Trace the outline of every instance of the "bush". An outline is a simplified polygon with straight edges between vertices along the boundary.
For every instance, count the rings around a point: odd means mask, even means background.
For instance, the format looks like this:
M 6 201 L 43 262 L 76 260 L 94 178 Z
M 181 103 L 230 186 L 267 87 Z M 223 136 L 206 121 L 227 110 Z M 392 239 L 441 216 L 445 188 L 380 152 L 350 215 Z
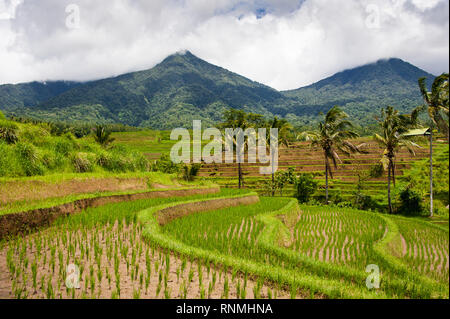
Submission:
M 50 128 L 46 125 L 42 124 L 40 125 L 28 125 L 24 128 L 21 129 L 20 135 L 19 135 L 21 140 L 25 140 L 37 146 L 41 146 L 45 140 L 46 137 L 50 137 L 51 136 L 50 132 Z
M 4 114 L 2 114 L 4 113 L 0 111 L 0 121 L 5 120 L 6 120 L 6 118 Z
M 17 129 L 18 129 L 17 125 L 12 122 L 0 119 L 0 139 L 5 141 L 5 142 L 9 144 L 13 144 L 17 142 L 18 140 L 17 133 Z
M 16 144 L 15 149 L 20 163 L 22 167 L 24 172 L 26 176 L 43 175 L 44 173 L 44 168 L 41 162 L 41 159 L 38 151 L 32 144 L 24 142 L 20 142 Z
M 91 154 L 79 152 L 79 153 L 74 154 L 71 159 L 72 163 L 74 167 L 75 171 L 79 173 L 92 172 L 94 167 Z
M 149 163 L 147 159 L 141 153 L 135 152 L 128 152 L 125 148 L 121 147 L 115 147 L 110 150 L 112 151 L 101 150 L 96 156 L 95 163 L 101 167 L 107 170 L 115 172 L 138 171 L 149 171 Z
M 373 199 L 370 195 L 366 195 L 361 193 L 356 193 L 353 200 L 352 205 L 354 208 L 362 210 L 379 210 L 380 206 L 377 202 L 377 201 Z
M 377 178 L 382 177 L 384 172 L 384 168 L 382 163 L 378 163 L 376 164 L 371 166 L 370 170 L 369 175 L 371 178 Z
M 308 202 L 311 198 L 311 197 L 316 191 L 318 186 L 318 182 L 314 180 L 313 175 L 311 174 L 301 174 L 298 178 L 295 185 L 296 191 L 295 197 L 297 198 L 300 203 L 304 203 Z
M 164 154 L 159 160 L 158 160 L 152 165 L 151 170 L 154 171 L 158 171 L 164 173 L 170 174 L 179 173 L 181 168 L 180 164 L 176 164 L 170 159 L 169 155 Z
M 74 145 L 71 140 L 70 140 L 66 138 L 62 138 L 58 137 L 54 145 L 55 152 L 61 154 L 61 155 L 66 156 L 71 153 L 74 149 Z
M 23 176 L 24 174 L 21 164 L 19 163 L 18 158 L 14 150 L 13 146 L 7 145 L 5 141 L 0 140 L 0 176 L 8 176 L 10 177 Z
M 420 194 L 410 188 L 406 188 L 401 191 L 399 196 L 400 198 L 400 205 L 398 211 L 400 214 L 412 216 L 415 215 L 419 215 L 423 212 L 422 197 Z
M 187 165 L 185 164 L 183 168 L 183 179 L 186 181 L 193 181 L 197 175 L 201 167 L 201 164 L 197 164 Z

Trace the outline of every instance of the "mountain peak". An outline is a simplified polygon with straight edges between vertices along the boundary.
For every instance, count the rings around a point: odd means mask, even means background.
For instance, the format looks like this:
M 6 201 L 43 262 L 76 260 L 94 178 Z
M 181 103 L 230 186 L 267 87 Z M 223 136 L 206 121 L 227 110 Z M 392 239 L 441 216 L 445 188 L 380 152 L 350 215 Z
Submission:
M 309 86 L 319 89 L 329 85 L 358 85 L 364 82 L 377 81 L 386 82 L 403 80 L 409 82 L 410 84 L 417 85 L 417 79 L 421 77 L 434 78 L 435 76 L 399 58 L 391 57 L 392 58 L 381 59 L 375 62 L 342 71 L 330 77 Z

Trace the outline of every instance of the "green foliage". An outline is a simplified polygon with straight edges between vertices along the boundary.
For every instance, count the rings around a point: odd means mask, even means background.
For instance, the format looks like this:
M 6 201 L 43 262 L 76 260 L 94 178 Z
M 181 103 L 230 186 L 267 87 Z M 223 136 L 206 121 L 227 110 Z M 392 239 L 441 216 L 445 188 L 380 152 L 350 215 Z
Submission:
M 194 180 L 198 173 L 201 167 L 201 164 L 196 164 L 186 165 L 186 163 L 183 167 L 183 178 L 184 180 L 189 182 Z
M 325 202 L 328 202 L 329 196 L 328 174 L 332 179 L 333 177 L 332 164 L 336 170 L 338 162 L 342 162 L 337 151 L 349 155 L 353 153 L 360 153 L 360 148 L 347 140 L 357 138 L 358 134 L 353 129 L 353 124 L 348 120 L 348 116 L 338 105 L 329 110 L 322 122 L 319 122 L 317 130 L 300 134 L 299 139 L 305 139 L 311 142 L 311 147 L 319 147 L 324 151 L 326 186 Z
M 414 149 L 420 147 L 409 138 L 406 134 L 409 130 L 418 126 L 418 116 L 419 108 L 417 108 L 409 115 L 400 114 L 398 110 L 394 109 L 391 105 L 385 108 L 387 109 L 382 109 L 379 121 L 380 126 L 382 129 L 382 135 L 375 134 L 373 138 L 384 150 L 381 160 L 384 169 L 388 171 L 388 205 L 389 213 L 393 214 L 393 210 L 391 198 L 391 178 L 395 186 L 396 181 L 395 174 L 395 158 L 396 154 L 401 148 L 405 148 L 412 154 L 414 154 Z
M 378 178 L 382 176 L 383 176 L 384 170 L 383 165 L 382 163 L 378 163 L 370 166 L 369 176 L 373 178 Z
M 58 172 L 69 172 L 84 173 L 104 170 L 118 173 L 125 172 L 145 172 L 150 170 L 150 164 L 143 154 L 137 151 L 131 150 L 124 146 L 117 146 L 106 149 L 99 144 L 92 142 L 91 138 L 78 139 L 69 131 L 59 136 L 51 135 L 51 127 L 45 123 L 29 124 L 31 123 L 21 124 L 10 121 L 4 121 L 4 127 L 14 127 L 17 144 L 8 143 L 4 139 L 0 139 L 0 147 L 2 152 L 0 156 L 0 176 L 16 177 L 21 176 L 32 176 Z M 112 141 L 109 136 L 106 141 Z
M 295 196 L 298 200 L 301 203 L 305 203 L 309 202 L 313 194 L 317 191 L 318 185 L 318 183 L 314 178 L 312 174 L 301 174 L 297 179 L 295 185 L 295 187 L 296 191 Z
M 445 213 L 448 217 L 448 209 L 445 208 L 449 203 L 449 149 L 448 144 L 435 147 L 433 158 L 433 176 L 434 206 L 439 209 L 439 213 Z M 423 159 L 425 160 L 418 161 L 413 164 L 410 170 L 405 171 L 403 179 L 406 183 L 406 187 L 410 188 L 421 195 L 421 198 L 425 201 L 424 205 L 429 205 L 429 167 L 430 169 L 429 159 Z
M 107 130 L 106 126 L 98 125 L 94 131 L 94 140 L 99 144 L 104 147 L 105 147 L 112 143 L 115 139 L 111 137 L 111 132 Z
M 439 129 L 442 134 L 447 138 L 447 143 L 449 139 L 449 73 L 444 73 L 435 79 L 433 83 L 431 92 L 428 92 L 426 84 L 426 79 L 427 78 L 423 77 L 418 80 L 420 91 L 426 104 L 427 109 L 429 117 L 433 122 Z
M 17 125 L 12 122 L 8 121 L 5 120 L 0 118 L 0 140 L 4 140 L 7 144 L 12 144 L 16 143 L 18 139 L 17 134 L 17 129 L 18 129 Z
M 92 172 L 93 168 L 94 156 L 94 154 L 92 154 L 81 152 L 80 152 L 73 154 L 71 157 L 71 161 L 73 165 L 75 172 L 80 173 Z
M 275 184 L 274 186 L 276 190 L 278 190 L 281 196 L 283 196 L 283 189 L 289 184 L 293 185 L 296 183 L 295 168 L 290 168 L 286 170 L 278 170 L 275 174 L 274 178 Z
M 409 188 L 406 188 L 400 192 L 400 202 L 401 200 L 400 207 L 397 209 L 400 214 L 412 216 L 421 214 L 423 212 L 422 199 L 421 195 L 413 190 Z
M 26 176 L 43 175 L 44 173 L 44 169 L 42 164 L 40 155 L 37 148 L 33 145 L 29 143 L 25 142 L 18 142 L 15 147 L 16 154 Z
M 0 121 L 6 120 L 6 118 L 2 111 L 0 111 Z
M 163 155 L 162 155 L 160 159 L 157 160 L 152 164 L 151 169 L 153 171 L 161 171 L 159 172 L 170 174 L 179 173 L 182 167 L 178 164 L 176 164 L 171 160 L 169 155 L 165 154 Z

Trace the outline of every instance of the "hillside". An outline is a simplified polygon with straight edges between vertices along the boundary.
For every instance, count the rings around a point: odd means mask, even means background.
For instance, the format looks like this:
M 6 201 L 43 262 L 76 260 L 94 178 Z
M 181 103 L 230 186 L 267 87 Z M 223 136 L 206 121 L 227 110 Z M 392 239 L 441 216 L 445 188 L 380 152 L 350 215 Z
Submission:
M 85 122 L 121 123 L 134 126 L 144 126 L 156 129 L 169 129 L 182 126 L 191 126 L 193 119 L 201 119 L 209 126 L 221 119 L 222 111 L 228 107 L 239 108 L 268 116 L 278 115 L 287 118 L 293 125 L 312 125 L 316 123 L 318 113 L 328 111 L 333 105 L 341 105 L 354 121 L 362 126 L 374 122 L 374 115 L 378 115 L 380 108 L 391 104 L 405 113 L 423 102 L 417 84 L 418 77 L 426 76 L 430 82 L 434 76 L 400 59 L 381 60 L 375 63 L 344 71 L 310 86 L 290 91 L 281 92 L 204 61 L 188 51 L 169 56 L 159 64 L 148 70 L 130 73 L 111 78 L 79 84 L 70 82 L 36 83 L 0 86 L 0 107 L 8 113 L 58 121 Z
M 194 56 L 189 52 L 172 55 L 150 70 L 131 73 L 112 78 L 91 82 L 68 91 L 43 103 L 38 107 L 39 111 L 32 110 L 32 114 L 39 117 L 47 117 L 53 119 L 60 119 L 64 118 L 81 121 L 90 121 L 119 122 L 137 126 L 150 126 L 154 128 L 171 128 L 186 125 L 194 119 L 202 119 L 211 125 L 221 118 L 222 110 L 230 106 L 237 108 L 243 107 L 249 110 L 270 116 L 272 105 L 279 103 L 284 105 L 288 99 L 275 90 L 208 63 Z
M 19 108 L 26 107 L 33 107 L 54 97 L 80 84 L 80 83 L 65 81 L 56 81 L 52 82 L 35 82 L 16 84 L 17 85 L 10 84 L 0 85 L 0 107 L 6 111 L 13 111 Z
M 333 105 L 340 105 L 351 116 L 353 120 L 361 124 L 373 121 L 374 114 L 378 115 L 379 108 L 391 105 L 404 112 L 408 112 L 423 102 L 421 97 L 417 82 L 420 77 L 427 77 L 429 85 L 435 76 L 399 59 L 392 58 L 341 72 L 309 86 L 295 90 L 282 92 L 285 96 L 295 98 L 299 104 L 295 109 L 295 114 L 299 116 L 303 121 L 314 120 L 307 117 L 314 116 L 320 111 L 326 113 Z

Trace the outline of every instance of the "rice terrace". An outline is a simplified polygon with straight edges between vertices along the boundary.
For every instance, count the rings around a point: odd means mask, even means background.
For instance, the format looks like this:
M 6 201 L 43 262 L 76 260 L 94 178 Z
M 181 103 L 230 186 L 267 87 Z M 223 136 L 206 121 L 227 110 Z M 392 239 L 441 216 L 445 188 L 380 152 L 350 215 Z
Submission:
M 358 0 L 214 1 L 84 1 L 60 1 L 0 0 L 0 241 L 0 303 L 13 304 L 15 314 L 26 304 L 101 303 L 145 305 L 145 315 L 162 311 L 168 317 L 174 314 L 206 316 L 246 314 L 288 317 L 288 311 L 299 317 L 305 313 L 303 305 L 314 306 L 316 316 L 328 302 L 337 307 L 352 299 L 352 309 L 344 315 L 371 312 L 367 300 L 395 300 L 412 310 L 410 300 L 448 304 L 449 296 L 449 42 L 448 0 L 362 1 Z M 353 310 L 361 299 L 364 312 Z
M 174 164 L 167 155 L 174 143 L 165 131 L 147 131 L 125 128 L 126 132 L 109 133 L 115 127 L 96 126 L 94 133 L 77 138 L 71 132 L 76 127 L 69 127 L 58 134 L 59 124 L 4 117 L 2 121 L 1 193 L 0 224 L 0 298 L 127 298 L 237 299 L 340 298 L 448 298 L 449 263 L 448 182 L 435 188 L 435 205 L 433 217 L 427 217 L 427 200 L 416 202 L 404 193 L 415 194 L 426 189 L 429 148 L 425 137 L 414 137 L 418 149 L 413 155 L 401 149 L 396 155 L 396 186 L 391 185 L 394 214 L 389 214 L 386 196 L 386 173 L 380 163 L 384 151 L 368 137 L 354 140 L 362 146 L 356 154 L 340 153 L 340 161 L 326 190 L 322 153 L 307 142 L 295 142 L 291 131 L 287 137 L 291 142 L 279 149 L 279 171 L 267 176 L 258 175 L 258 164 Z M 435 179 L 444 183 L 448 170 L 448 143 L 439 135 L 433 139 Z M 223 115 L 230 123 L 236 117 L 249 115 L 231 109 Z

